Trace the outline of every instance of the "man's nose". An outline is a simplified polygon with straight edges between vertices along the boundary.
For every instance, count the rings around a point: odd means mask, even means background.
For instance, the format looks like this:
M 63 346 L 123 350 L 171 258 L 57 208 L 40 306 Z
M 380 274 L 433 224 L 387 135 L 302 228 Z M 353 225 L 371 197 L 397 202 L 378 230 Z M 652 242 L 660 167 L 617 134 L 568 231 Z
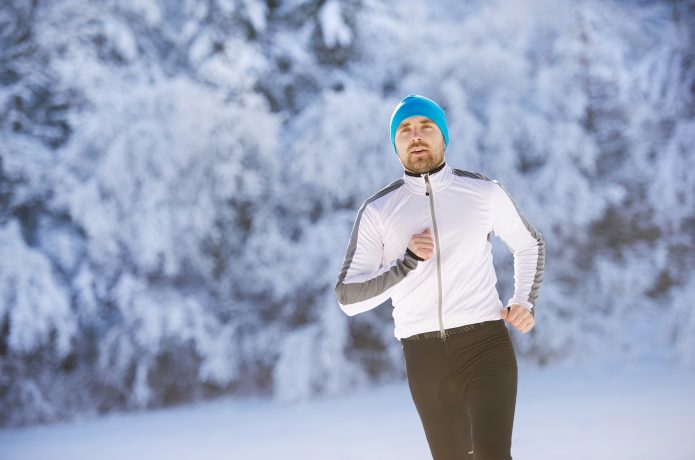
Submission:
M 412 131 L 411 141 L 419 140 L 422 138 L 420 129 L 416 127 L 414 127 Z

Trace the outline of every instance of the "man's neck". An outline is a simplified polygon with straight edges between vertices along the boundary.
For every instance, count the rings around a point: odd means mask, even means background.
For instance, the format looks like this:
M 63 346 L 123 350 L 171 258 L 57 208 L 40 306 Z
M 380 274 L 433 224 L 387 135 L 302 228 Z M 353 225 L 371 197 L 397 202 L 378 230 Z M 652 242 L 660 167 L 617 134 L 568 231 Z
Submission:
M 444 168 L 445 163 L 444 159 L 439 165 L 431 169 L 431 170 L 420 173 L 416 173 L 411 171 L 406 168 L 404 168 L 405 172 L 405 174 L 411 176 L 418 177 L 422 176 L 426 174 L 432 174 L 437 172 Z

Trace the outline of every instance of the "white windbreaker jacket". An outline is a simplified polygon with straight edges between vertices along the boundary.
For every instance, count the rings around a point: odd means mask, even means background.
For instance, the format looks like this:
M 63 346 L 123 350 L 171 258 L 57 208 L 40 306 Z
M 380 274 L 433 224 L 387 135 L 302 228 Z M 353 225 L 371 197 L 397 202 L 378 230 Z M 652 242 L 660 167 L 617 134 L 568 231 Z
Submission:
M 444 163 L 426 174 L 415 174 L 405 171 L 403 176 L 365 201 L 358 213 L 353 227 L 344 262 L 336 284 L 336 296 L 341 309 L 350 316 L 372 309 L 391 298 L 395 325 L 394 336 L 399 339 L 423 332 L 439 331 L 444 340 L 446 329 L 500 318 L 502 306 L 497 289 L 491 249 L 492 236 L 499 236 L 514 255 L 515 293 L 508 303 L 518 303 L 533 311 L 543 277 L 544 261 L 544 242 L 541 234 L 532 227 L 500 184 L 482 175 L 452 168 Z M 421 232 L 430 227 L 435 245 L 434 256 L 425 262 L 406 248 L 412 235 Z

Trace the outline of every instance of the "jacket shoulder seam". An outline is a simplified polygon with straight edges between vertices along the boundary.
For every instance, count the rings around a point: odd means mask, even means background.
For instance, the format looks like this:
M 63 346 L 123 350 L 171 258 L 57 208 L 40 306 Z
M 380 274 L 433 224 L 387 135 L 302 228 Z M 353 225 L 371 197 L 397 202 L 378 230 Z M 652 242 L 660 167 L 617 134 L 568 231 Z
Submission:
M 363 203 L 363 207 L 365 207 L 369 204 L 388 194 L 397 189 L 404 184 L 404 180 L 401 178 L 399 178 L 376 193 L 370 197 Z
M 496 182 L 488 177 L 480 173 L 468 171 L 456 168 L 453 168 L 453 173 L 458 176 L 487 181 Z

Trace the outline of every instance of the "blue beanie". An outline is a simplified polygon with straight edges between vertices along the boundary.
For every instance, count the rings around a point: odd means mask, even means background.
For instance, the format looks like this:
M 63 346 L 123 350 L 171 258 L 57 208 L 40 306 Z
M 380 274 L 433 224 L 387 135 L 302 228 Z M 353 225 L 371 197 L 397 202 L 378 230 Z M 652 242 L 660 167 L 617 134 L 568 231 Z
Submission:
M 398 125 L 405 119 L 415 115 L 423 116 L 432 120 L 440 130 L 443 136 L 445 143 L 445 149 L 448 145 L 449 139 L 444 110 L 434 101 L 423 96 L 411 94 L 404 98 L 396 107 L 392 115 L 390 124 L 391 140 L 395 151 L 395 135 Z

